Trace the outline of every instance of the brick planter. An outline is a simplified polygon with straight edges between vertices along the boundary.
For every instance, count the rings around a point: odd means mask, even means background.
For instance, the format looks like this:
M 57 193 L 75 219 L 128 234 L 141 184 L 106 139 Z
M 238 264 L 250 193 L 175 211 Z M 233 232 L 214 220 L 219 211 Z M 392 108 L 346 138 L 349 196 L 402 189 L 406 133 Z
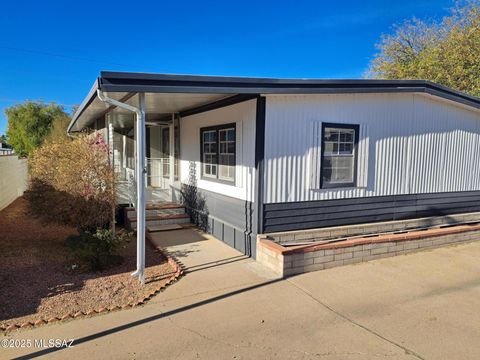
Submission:
M 390 234 L 374 236 L 353 238 L 329 243 L 315 243 L 304 245 L 285 247 L 271 240 L 259 237 L 257 241 L 257 255 L 256 260 L 268 267 L 280 275 L 286 277 L 291 275 L 320 270 L 387 257 L 405 254 L 422 250 L 434 248 L 445 245 L 480 240 L 480 223 L 471 225 L 460 225 L 444 228 L 437 228 L 419 231 L 414 231 L 397 234 Z

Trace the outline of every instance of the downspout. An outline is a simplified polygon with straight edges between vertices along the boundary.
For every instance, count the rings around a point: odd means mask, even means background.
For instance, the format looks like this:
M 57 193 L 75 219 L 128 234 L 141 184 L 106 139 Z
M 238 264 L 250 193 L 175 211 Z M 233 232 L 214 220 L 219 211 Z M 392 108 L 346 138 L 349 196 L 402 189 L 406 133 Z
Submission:
M 171 195 L 171 202 L 173 199 L 173 189 L 175 178 L 174 169 L 175 171 L 175 160 L 174 155 L 175 145 L 174 141 L 175 141 L 174 133 L 175 129 L 175 115 L 176 114 L 172 113 L 171 118 L 171 123 L 169 126 L 169 179 Z
M 112 206 L 112 221 L 111 230 L 115 235 L 116 231 L 116 206 L 115 202 L 116 198 L 116 188 L 115 173 L 114 164 L 115 162 L 113 144 L 113 135 L 114 131 L 113 129 L 113 125 L 110 118 L 111 118 L 110 113 L 107 113 L 105 116 L 106 121 L 107 137 L 109 153 L 108 159 L 111 166 L 112 175 L 114 180 L 112 186 L 113 199 L 114 199 Z
M 145 161 L 145 97 L 144 93 L 139 93 L 139 101 L 140 109 L 108 97 L 98 88 L 97 93 L 98 97 L 101 101 L 109 104 L 135 113 L 136 117 L 135 123 L 137 136 L 136 143 L 136 150 L 137 156 L 135 173 L 136 171 L 137 190 L 136 209 L 137 219 L 136 217 L 137 229 L 137 270 L 130 275 L 137 276 L 143 285 L 145 282 L 144 274 L 145 264 L 145 176 L 146 172 Z

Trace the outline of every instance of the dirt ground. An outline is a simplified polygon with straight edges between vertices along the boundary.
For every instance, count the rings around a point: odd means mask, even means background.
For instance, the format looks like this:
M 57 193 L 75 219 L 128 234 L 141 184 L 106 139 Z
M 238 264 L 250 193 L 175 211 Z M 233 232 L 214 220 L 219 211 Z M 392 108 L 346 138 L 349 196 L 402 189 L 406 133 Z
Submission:
M 122 264 L 102 272 L 76 273 L 71 271 L 72 261 L 63 243 L 68 236 L 76 234 L 76 230 L 72 228 L 42 223 L 29 214 L 27 204 L 23 198 L 19 198 L 9 206 L 0 212 L 0 251 L 1 255 L 0 270 L 0 325 L 6 325 L 65 315 L 67 313 L 119 306 L 136 301 L 166 281 L 173 274 L 173 270 L 164 257 L 155 251 L 151 245 L 147 243 L 146 256 L 146 284 L 143 288 L 136 279 L 129 275 L 135 269 L 136 259 L 136 243 L 132 240 L 120 254 L 125 258 Z

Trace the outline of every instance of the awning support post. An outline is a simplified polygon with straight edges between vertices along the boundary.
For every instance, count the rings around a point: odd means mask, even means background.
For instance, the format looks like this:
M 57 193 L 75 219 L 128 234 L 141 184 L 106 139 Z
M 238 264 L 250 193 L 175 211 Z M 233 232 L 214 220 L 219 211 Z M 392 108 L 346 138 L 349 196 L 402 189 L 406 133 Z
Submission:
M 174 142 L 175 138 L 174 134 L 175 126 L 175 115 L 173 112 L 171 122 L 169 126 L 169 179 L 170 191 L 174 191 L 172 189 L 174 183 L 175 175 L 174 173 L 175 169 L 175 165 L 174 160 L 175 162 L 174 154 L 175 146 Z
M 145 191 L 145 176 L 146 172 L 145 161 L 145 156 L 146 152 L 145 147 L 145 93 L 139 93 L 139 108 L 129 105 L 108 97 L 101 90 L 97 90 L 98 97 L 102 101 L 135 113 L 136 115 L 135 123 L 136 141 L 136 170 L 137 196 L 136 203 L 137 243 L 137 270 L 130 275 L 137 276 L 143 285 L 145 282 L 144 274 L 145 264 Z
M 136 145 L 137 149 L 136 170 L 137 192 L 137 207 L 136 205 L 137 219 L 137 271 L 131 275 L 133 276 L 137 275 L 143 285 L 145 282 L 144 276 L 145 262 L 145 237 L 146 233 L 145 228 L 145 215 L 146 211 L 145 196 L 145 178 L 146 172 L 145 159 L 146 155 L 145 116 L 145 93 L 139 93 L 139 107 L 140 113 L 136 120 L 136 124 L 137 140 Z
M 107 140 L 109 151 L 109 161 L 112 168 L 112 172 L 115 173 L 114 166 L 115 160 L 114 156 L 113 143 L 114 129 L 110 113 L 106 113 L 107 135 Z M 115 203 L 112 206 L 112 217 L 111 230 L 115 235 L 116 231 L 116 208 Z M 112 190 L 116 199 L 116 184 L 114 183 Z

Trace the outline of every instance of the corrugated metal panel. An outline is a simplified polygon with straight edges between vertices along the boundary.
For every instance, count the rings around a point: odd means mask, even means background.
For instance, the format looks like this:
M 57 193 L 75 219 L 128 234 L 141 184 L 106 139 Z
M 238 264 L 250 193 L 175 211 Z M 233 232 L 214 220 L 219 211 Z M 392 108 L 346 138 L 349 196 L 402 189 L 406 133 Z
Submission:
M 335 95 L 280 95 L 267 97 L 265 155 L 265 203 L 302 201 L 452 191 L 480 190 L 480 166 L 477 155 L 480 150 L 480 112 L 469 110 L 420 94 L 341 94 Z M 358 170 L 357 187 L 341 189 L 318 189 L 319 168 L 317 131 L 321 131 L 321 122 L 360 124 L 360 134 L 358 150 Z
M 411 195 L 397 195 L 330 200 L 326 200 L 303 202 L 292 202 L 269 204 L 265 204 L 264 211 L 264 229 L 265 233 L 327 227 L 396 220 L 435 216 L 442 216 L 454 214 L 476 212 L 480 211 L 480 190 L 470 192 L 449 192 Z
M 312 189 L 319 189 L 321 184 L 320 173 L 320 163 L 318 160 L 321 155 L 321 122 L 312 122 L 310 127 L 311 135 L 311 144 L 308 155 L 309 159 L 308 164 L 308 168 L 306 169 L 310 183 L 306 184 Z

